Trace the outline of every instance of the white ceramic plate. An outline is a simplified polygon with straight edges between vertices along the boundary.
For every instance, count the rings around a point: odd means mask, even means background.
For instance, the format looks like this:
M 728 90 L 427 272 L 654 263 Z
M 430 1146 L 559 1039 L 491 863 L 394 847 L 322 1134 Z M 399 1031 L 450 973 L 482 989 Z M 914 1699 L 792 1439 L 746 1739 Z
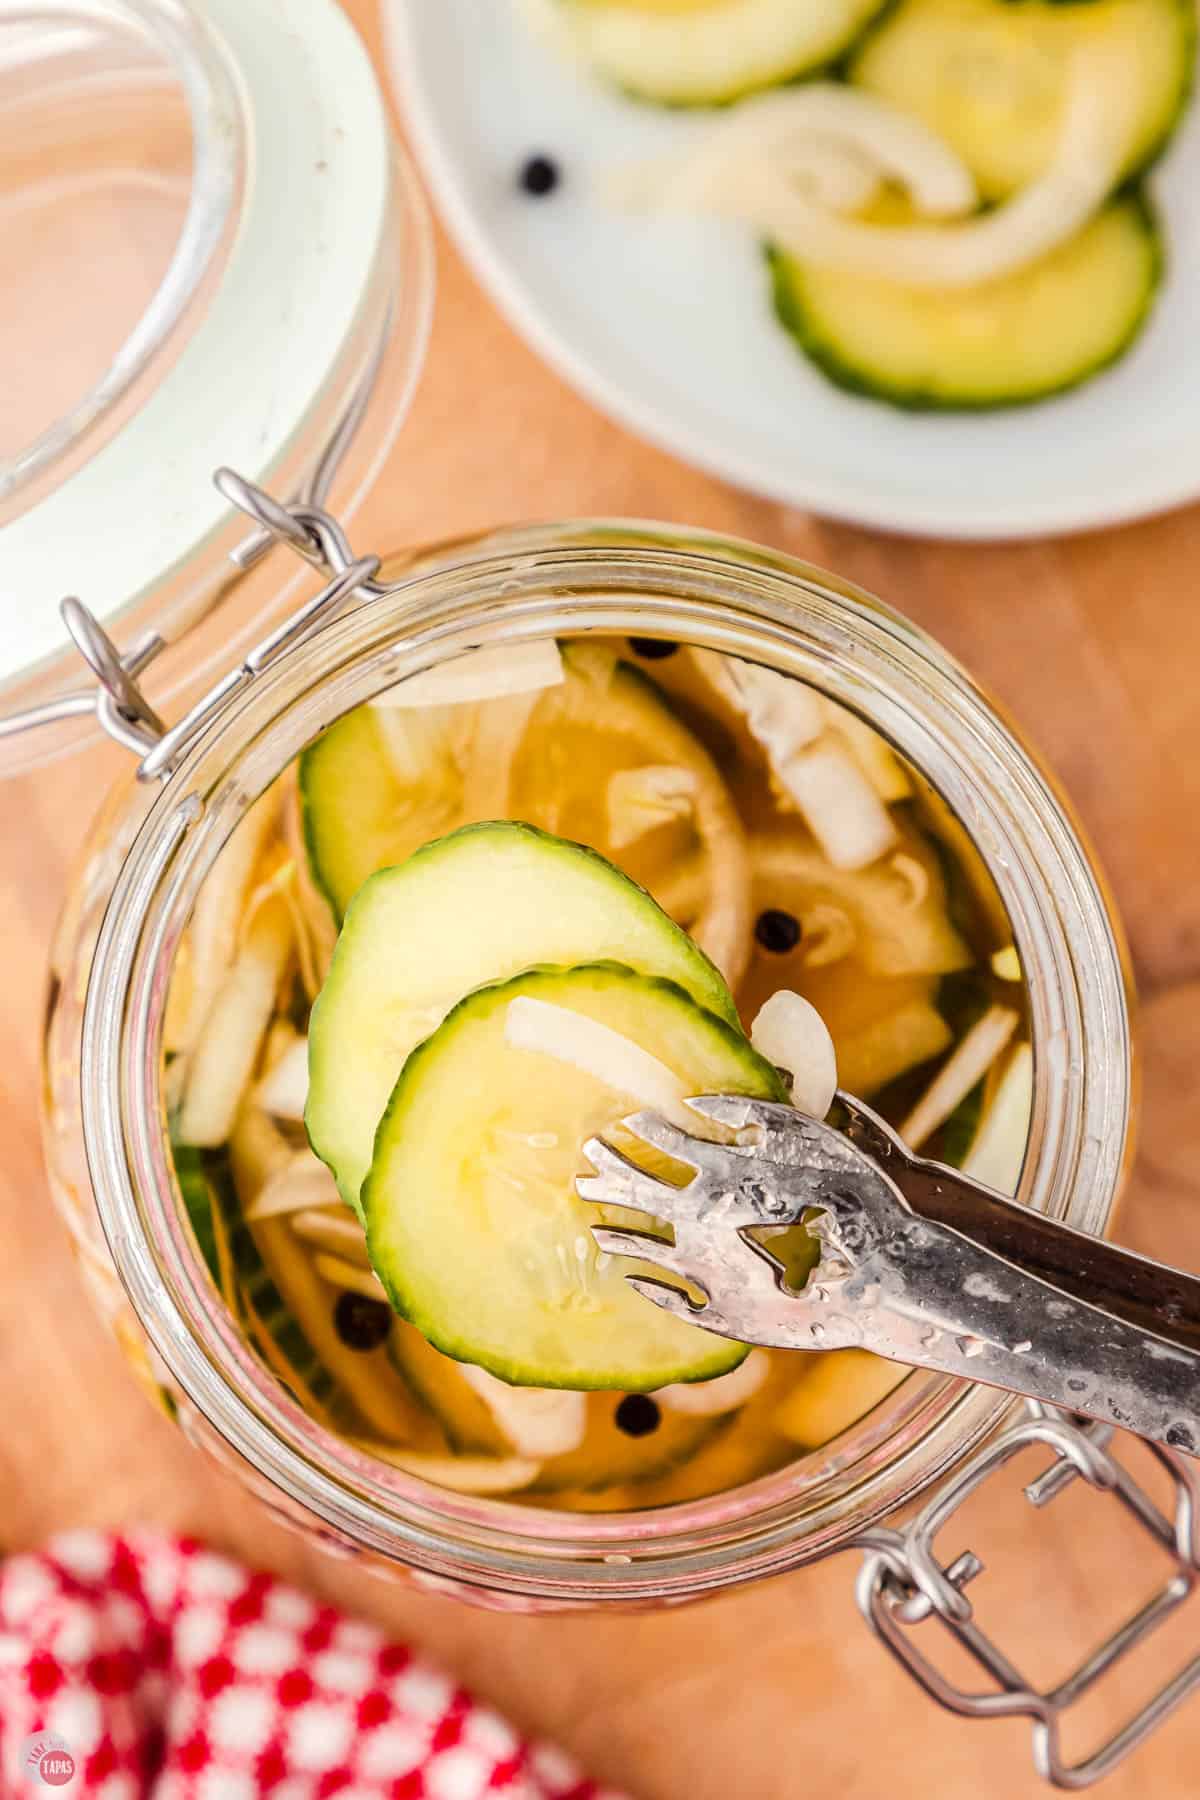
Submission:
M 703 125 L 695 116 L 643 106 L 604 89 L 533 34 L 512 0 L 387 0 L 391 63 L 416 146 L 447 225 L 495 300 L 537 351 L 598 406 L 641 435 L 734 483 L 805 509 L 893 530 L 959 537 L 1025 537 L 1113 524 L 1200 496 L 1200 116 L 1194 108 L 1150 184 L 1164 217 L 1170 270 L 1149 327 L 1121 363 L 1082 389 L 1039 405 L 982 415 L 907 414 L 839 391 L 809 365 L 772 318 L 761 254 L 750 230 L 726 221 L 641 219 L 612 212 L 595 195 L 597 173 L 676 143 Z M 555 194 L 538 201 L 520 193 L 516 174 L 529 154 L 553 156 L 565 178 Z

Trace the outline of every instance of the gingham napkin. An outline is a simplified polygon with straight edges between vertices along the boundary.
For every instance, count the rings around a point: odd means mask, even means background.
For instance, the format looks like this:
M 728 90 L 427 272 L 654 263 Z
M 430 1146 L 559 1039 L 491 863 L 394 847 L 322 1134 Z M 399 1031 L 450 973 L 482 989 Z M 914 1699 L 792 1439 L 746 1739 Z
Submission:
M 80 1531 L 56 1539 L 43 1554 L 15 1555 L 0 1565 L 0 1775 L 5 1796 L 25 1800 L 60 1789 L 69 1800 L 317 1800 L 336 1795 L 343 1800 L 622 1800 L 585 1777 L 562 1751 L 525 1741 L 500 1717 L 405 1647 L 264 1574 L 250 1572 L 196 1544 L 144 1533 L 118 1538 Z

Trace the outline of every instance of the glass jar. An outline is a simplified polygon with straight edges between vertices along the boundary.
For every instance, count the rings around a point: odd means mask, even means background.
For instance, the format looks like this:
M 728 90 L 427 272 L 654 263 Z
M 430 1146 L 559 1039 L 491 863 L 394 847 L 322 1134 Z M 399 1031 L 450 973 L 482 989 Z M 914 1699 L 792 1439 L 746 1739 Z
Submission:
M 0 646 L 0 776 L 52 759 L 95 737 L 96 719 L 57 611 L 62 594 L 79 594 L 139 670 L 153 658 L 153 704 L 171 702 L 285 603 L 289 587 L 268 547 L 209 477 L 223 458 L 290 497 L 329 501 L 350 518 L 372 483 L 406 410 L 423 356 L 434 290 L 431 230 L 416 180 L 392 141 L 382 95 L 365 49 L 335 0 L 306 0 L 281 28 L 276 0 L 31 0 L 0 18 L 0 116 L 13 151 L 0 175 L 10 274 L 0 311 L 0 348 L 8 375 L 0 436 L 0 588 L 9 599 Z M 79 281 L 79 266 L 103 267 L 103 283 Z
M 314 1424 L 258 1362 L 219 1307 L 186 1226 L 170 1166 L 160 1079 L 163 1012 L 173 954 L 201 883 L 238 819 L 319 729 L 384 688 L 475 646 L 569 633 L 658 634 L 756 659 L 814 684 L 861 713 L 934 783 L 970 831 L 1007 905 L 1029 985 L 1036 1096 L 1020 1199 L 1090 1232 L 1106 1230 L 1127 1163 L 1133 1103 L 1127 989 L 1120 941 L 1096 871 L 1061 800 L 1013 731 L 944 652 L 880 603 L 812 568 L 747 544 L 616 522 L 507 531 L 383 572 L 338 619 L 313 630 L 152 754 L 142 774 L 165 762 L 161 785 L 139 784 L 115 799 L 101 821 L 68 905 L 55 959 L 47 1043 L 46 1134 L 52 1178 L 101 1301 L 128 1344 L 148 1339 L 141 1370 L 190 1433 L 293 1521 L 342 1547 L 493 1605 L 539 1609 L 678 1601 L 801 1564 L 855 1541 L 956 1467 L 1012 1413 L 1013 1402 L 995 1391 L 916 1373 L 863 1422 L 780 1473 L 715 1497 L 643 1514 L 569 1515 L 446 1493 L 372 1461 Z

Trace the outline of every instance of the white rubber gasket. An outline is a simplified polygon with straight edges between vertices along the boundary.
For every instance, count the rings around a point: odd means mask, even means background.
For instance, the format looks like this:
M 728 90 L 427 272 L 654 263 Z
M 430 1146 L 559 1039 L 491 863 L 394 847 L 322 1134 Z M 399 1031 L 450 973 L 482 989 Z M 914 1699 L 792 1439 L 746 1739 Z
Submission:
M 131 604 L 183 564 L 229 519 L 229 505 L 211 484 L 214 464 L 227 463 L 264 484 L 292 446 L 352 334 L 386 232 L 390 202 L 390 137 L 383 101 L 366 50 L 334 0 L 304 0 L 303 7 L 280 9 L 277 0 L 205 0 L 202 23 L 232 77 L 240 108 L 246 175 L 240 215 L 219 284 L 194 335 L 137 413 L 87 464 L 0 532 L 0 682 L 31 669 L 64 646 L 57 604 L 65 592 L 77 592 L 102 620 Z

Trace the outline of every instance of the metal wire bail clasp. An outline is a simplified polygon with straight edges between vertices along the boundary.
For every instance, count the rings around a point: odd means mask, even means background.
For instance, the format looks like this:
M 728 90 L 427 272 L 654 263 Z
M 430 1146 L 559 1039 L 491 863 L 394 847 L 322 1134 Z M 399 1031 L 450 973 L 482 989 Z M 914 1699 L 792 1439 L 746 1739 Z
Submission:
M 75 596 L 68 596 L 60 603 L 60 614 L 74 643 L 100 683 L 94 707 L 102 728 L 117 741 L 140 755 L 153 748 L 165 733 L 165 726 L 144 697 L 136 678 L 164 647 L 163 640 L 155 634 L 145 639 L 123 660 L 110 637 L 89 610 Z
M 376 579 L 381 560 L 374 554 L 355 558 L 340 522 L 320 507 L 303 503 L 285 505 L 229 468 L 220 468 L 213 477 L 220 491 L 259 527 L 257 535 L 233 557 L 240 567 L 257 560 L 265 544 L 282 542 L 329 578 L 324 586 L 247 654 L 241 663 L 210 688 L 176 725 L 168 729 L 142 693 L 137 677 L 166 646 L 159 635 L 147 636 L 123 657 L 93 613 L 76 596 L 63 599 L 60 609 L 67 631 L 99 683 L 97 690 L 75 692 L 0 722 L 0 733 L 46 724 L 94 711 L 105 732 L 140 757 L 139 779 L 156 781 L 171 772 L 186 748 L 240 689 L 260 675 L 277 657 L 336 615 L 349 596 L 374 597 L 387 591 Z
M 140 780 L 159 780 L 173 769 L 186 748 L 238 691 L 261 674 L 276 658 L 336 615 L 349 596 L 375 597 L 387 590 L 374 579 L 381 565 L 376 555 L 355 558 L 341 524 L 321 507 L 302 504 L 285 506 L 260 487 L 226 467 L 220 467 L 213 478 L 220 491 L 274 540 L 283 543 L 330 577 L 325 586 L 248 653 L 241 664 L 222 679 L 145 754 L 138 771 Z
M 1066 1712 L 1185 1601 L 1200 1582 L 1200 1547 L 1197 1542 L 1197 1466 L 1157 1445 L 1146 1445 L 1172 1481 L 1173 1506 L 1167 1517 L 1112 1451 L 1112 1426 L 1081 1423 L 1033 1402 L 1024 1417 L 989 1444 L 901 1531 L 875 1528 L 857 1541 L 865 1557 L 856 1588 L 859 1607 L 877 1637 L 927 1694 L 952 1713 L 973 1718 L 1025 1716 L 1032 1721 L 1034 1762 L 1039 1774 L 1054 1787 L 1078 1791 L 1100 1780 L 1135 1750 L 1200 1683 L 1200 1655 L 1194 1656 L 1091 1755 L 1073 1763 L 1064 1756 L 1060 1732 Z M 1052 1464 L 1024 1491 L 1032 1506 L 1044 1507 L 1077 1478 L 1111 1496 L 1172 1561 L 1173 1571 L 1161 1589 L 1052 1689 L 1036 1688 L 982 1628 L 963 1589 L 983 1570 L 983 1563 L 969 1550 L 944 1569 L 933 1552 L 935 1536 L 973 1491 L 1031 1444 L 1052 1449 Z M 948 1679 L 918 1643 L 912 1627 L 935 1619 L 986 1675 L 989 1686 L 973 1692 Z

